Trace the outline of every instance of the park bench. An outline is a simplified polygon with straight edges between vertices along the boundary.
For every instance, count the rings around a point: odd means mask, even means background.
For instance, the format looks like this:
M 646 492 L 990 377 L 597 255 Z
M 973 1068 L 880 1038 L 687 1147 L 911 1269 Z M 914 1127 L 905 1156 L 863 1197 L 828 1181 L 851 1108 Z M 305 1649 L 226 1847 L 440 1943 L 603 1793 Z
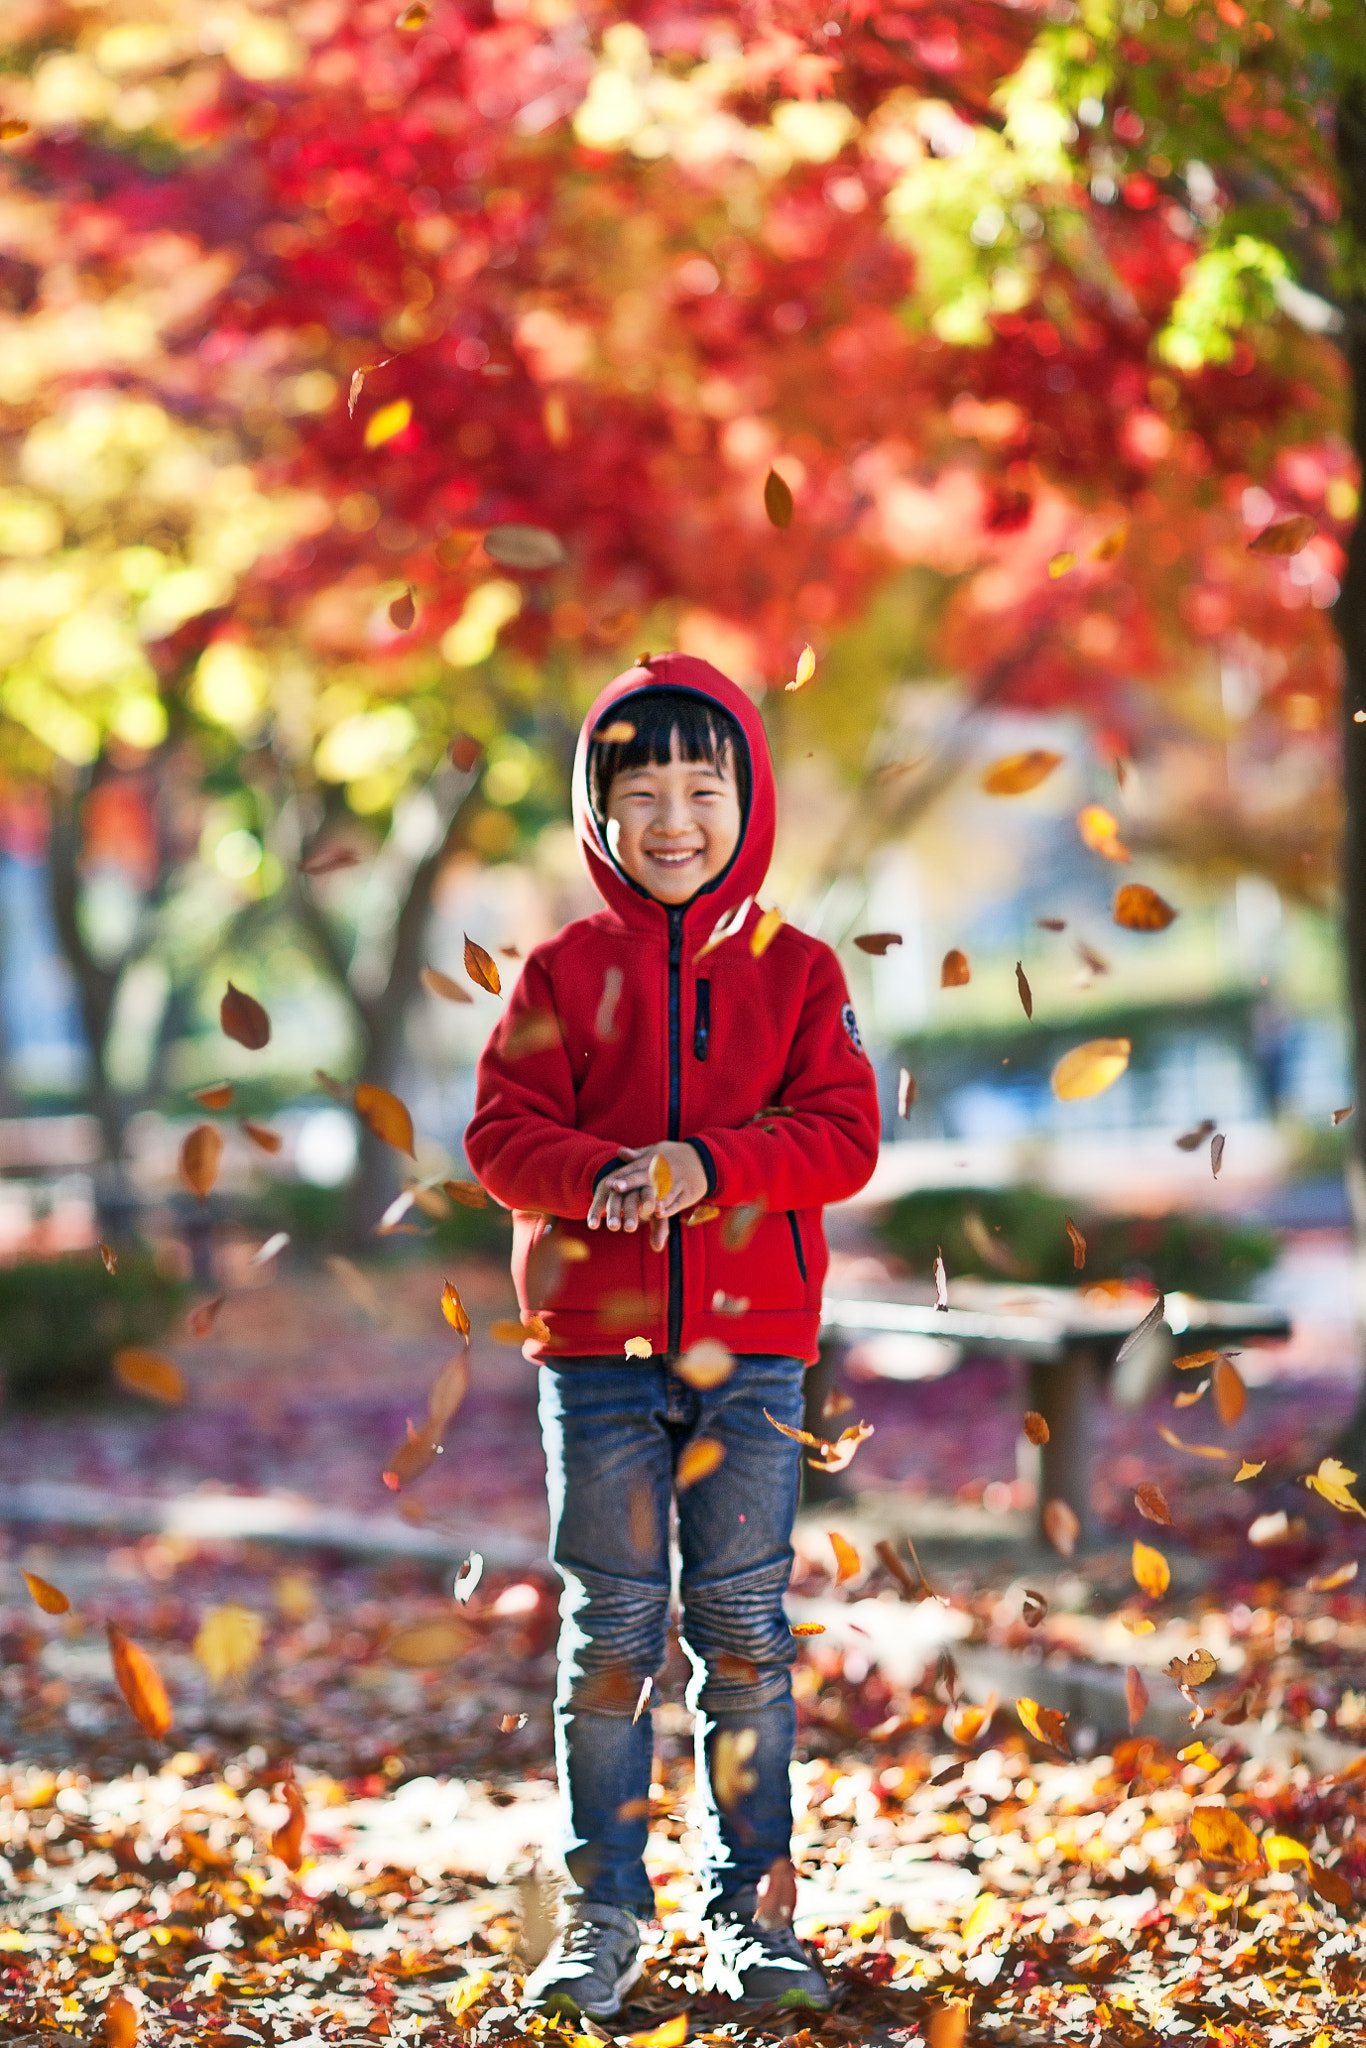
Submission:
M 1133 1297 L 1107 1298 L 1103 1291 L 984 1283 L 956 1287 L 959 1302 L 943 1311 L 926 1302 L 827 1297 L 822 1307 L 821 1358 L 809 1376 L 808 1415 L 819 1413 L 852 1339 L 878 1332 L 950 1340 L 970 1355 L 1019 1359 L 1027 1368 L 1028 1407 L 1043 1415 L 1050 1433 L 1040 1452 L 1039 1515 L 1048 1501 L 1063 1499 L 1078 1518 L 1083 1547 L 1090 1531 L 1089 1466 L 1094 1409 L 1105 1378 L 1113 1372 L 1117 1353 L 1144 1314 L 1144 1304 Z M 1173 1355 L 1287 1338 L 1292 1327 L 1284 1310 L 1260 1304 L 1205 1301 L 1181 1292 L 1166 1295 L 1164 1317 L 1143 1341 L 1147 1357 L 1134 1350 L 1140 1392 L 1156 1385 Z M 826 1426 L 816 1420 L 807 1425 L 827 1434 Z

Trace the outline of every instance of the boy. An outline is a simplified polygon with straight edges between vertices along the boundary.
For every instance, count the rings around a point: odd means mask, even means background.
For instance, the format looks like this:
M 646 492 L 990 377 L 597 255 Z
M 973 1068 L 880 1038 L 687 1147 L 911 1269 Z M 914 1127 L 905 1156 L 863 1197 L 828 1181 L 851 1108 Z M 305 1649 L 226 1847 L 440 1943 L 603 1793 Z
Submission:
M 513 1267 L 523 1312 L 543 1318 L 541 1413 L 552 1515 L 552 1557 L 564 1584 L 556 1715 L 558 1770 L 569 1813 L 570 1918 L 525 1990 L 529 2004 L 606 2019 L 640 1973 L 638 1920 L 654 1912 L 644 1864 L 652 1759 L 651 1719 L 636 1706 L 665 1656 L 670 1593 L 669 1512 L 680 1456 L 705 1437 L 712 1469 L 676 1490 L 684 1640 L 693 1672 L 699 1795 L 707 1801 L 712 1916 L 731 1926 L 745 2000 L 827 2010 L 834 1997 L 761 1883 L 790 1854 L 793 1642 L 784 1613 L 801 1453 L 765 1419 L 801 1425 L 803 1368 L 816 1357 L 825 1250 L 821 1205 L 853 1194 L 872 1174 L 880 1135 L 876 1089 L 834 953 L 787 925 L 753 945 L 774 833 L 775 787 L 763 724 L 748 697 L 706 661 L 672 653 L 642 660 L 603 690 L 582 727 L 572 794 L 582 854 L 606 907 L 534 950 L 480 1063 L 477 1107 L 464 1141 L 475 1174 L 514 1215 Z M 703 1338 L 725 1345 L 736 1365 L 723 1383 L 699 1386 L 684 1357 Z M 727 919 L 736 928 L 711 949 L 706 943 Z

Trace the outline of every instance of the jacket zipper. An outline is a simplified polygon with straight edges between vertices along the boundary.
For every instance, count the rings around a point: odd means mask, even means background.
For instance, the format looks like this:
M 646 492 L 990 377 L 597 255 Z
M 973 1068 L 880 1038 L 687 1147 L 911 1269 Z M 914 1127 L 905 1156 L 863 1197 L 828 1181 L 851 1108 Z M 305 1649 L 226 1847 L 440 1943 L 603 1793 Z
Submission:
M 699 977 L 694 983 L 694 1016 L 693 1053 L 695 1059 L 705 1062 L 708 1058 L 710 1022 L 710 980 Z
M 797 1264 L 801 1278 L 804 1284 L 807 1278 L 807 1270 L 798 1221 L 795 1210 L 789 1209 L 787 1213 Z
M 672 1142 L 679 1138 L 681 1110 L 681 957 L 683 934 L 683 911 L 671 908 L 667 911 L 669 935 L 668 962 L 668 1102 L 667 1135 Z M 681 1348 L 683 1290 L 681 1218 L 669 1219 L 667 1249 L 668 1270 L 667 1347 L 669 1354 L 676 1355 Z

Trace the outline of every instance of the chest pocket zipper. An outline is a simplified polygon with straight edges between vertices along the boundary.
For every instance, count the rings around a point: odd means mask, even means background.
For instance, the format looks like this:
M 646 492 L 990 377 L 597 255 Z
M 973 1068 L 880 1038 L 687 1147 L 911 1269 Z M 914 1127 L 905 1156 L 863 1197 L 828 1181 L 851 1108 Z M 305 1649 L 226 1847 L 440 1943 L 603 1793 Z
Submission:
M 710 1024 L 710 980 L 700 979 L 695 982 L 695 1004 L 693 1049 L 694 1057 L 701 1062 L 708 1059 Z
M 805 1283 L 807 1276 L 807 1269 L 796 1211 L 790 1209 L 787 1213 L 796 1260 L 801 1279 Z

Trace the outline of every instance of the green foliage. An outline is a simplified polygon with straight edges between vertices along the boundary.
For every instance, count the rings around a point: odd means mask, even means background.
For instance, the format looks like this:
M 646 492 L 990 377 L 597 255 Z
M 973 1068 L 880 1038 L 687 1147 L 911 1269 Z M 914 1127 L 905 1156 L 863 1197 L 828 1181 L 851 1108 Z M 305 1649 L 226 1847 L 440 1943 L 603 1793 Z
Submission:
M 1249 234 L 1238 234 L 1229 246 L 1215 247 L 1199 256 L 1187 271 L 1167 325 L 1157 343 L 1161 356 L 1186 374 L 1198 370 L 1205 362 L 1226 362 L 1233 354 L 1234 336 L 1250 319 L 1269 317 L 1275 310 L 1274 287 L 1289 275 L 1286 260 L 1277 249 Z
M 1182 1290 L 1212 1298 L 1242 1298 L 1277 1256 L 1278 1238 L 1270 1229 L 1199 1215 L 1175 1215 L 1157 1218 L 1094 1215 L 1034 1186 L 1003 1189 L 918 1190 L 892 1204 L 883 1226 L 884 1241 L 922 1277 L 930 1274 L 937 1247 L 941 1247 L 950 1279 L 969 1275 L 998 1280 L 1014 1277 L 1043 1284 L 1064 1285 L 1123 1278 L 1152 1280 L 1165 1291 Z M 1063 1218 L 1069 1213 L 1088 1243 L 1084 1272 L 1077 1273 Z M 1015 1269 L 1014 1275 L 995 1267 L 979 1248 L 985 1232 Z
M 0 1269 L 0 1377 L 9 1396 L 23 1399 L 76 1398 L 103 1390 L 108 1383 L 110 1358 L 119 1346 L 152 1344 L 164 1336 L 179 1310 L 185 1292 L 179 1282 L 160 1272 L 149 1254 L 130 1250 L 120 1254 L 117 1274 L 107 1274 L 96 1252 L 56 1260 L 27 1262 Z

